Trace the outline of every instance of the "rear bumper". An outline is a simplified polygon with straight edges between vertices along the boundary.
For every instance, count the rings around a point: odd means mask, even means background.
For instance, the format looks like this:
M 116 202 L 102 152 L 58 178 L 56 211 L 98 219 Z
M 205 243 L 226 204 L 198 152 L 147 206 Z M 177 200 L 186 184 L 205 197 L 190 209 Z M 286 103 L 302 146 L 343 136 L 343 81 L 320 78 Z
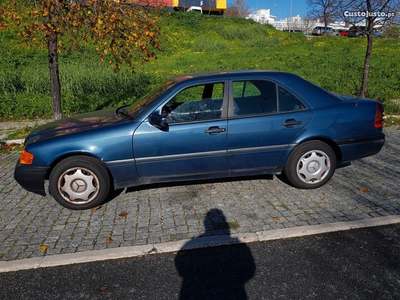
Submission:
M 376 154 L 380 151 L 384 144 L 385 140 L 385 135 L 383 133 L 371 136 L 361 137 L 350 139 L 336 140 L 342 152 L 342 162 L 358 159 Z
M 34 167 L 30 165 L 23 165 L 18 161 L 15 168 L 14 174 L 14 178 L 22 187 L 28 191 L 41 195 L 45 196 L 46 195 L 44 187 L 44 183 L 47 173 L 49 169 L 48 167 Z

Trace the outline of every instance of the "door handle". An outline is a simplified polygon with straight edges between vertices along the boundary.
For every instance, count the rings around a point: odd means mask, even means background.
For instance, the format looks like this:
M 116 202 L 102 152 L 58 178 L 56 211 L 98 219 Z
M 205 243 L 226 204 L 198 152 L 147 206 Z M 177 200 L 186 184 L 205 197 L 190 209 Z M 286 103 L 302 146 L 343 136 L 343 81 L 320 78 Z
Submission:
M 204 131 L 205 133 L 212 134 L 217 134 L 223 132 L 227 131 L 226 130 L 225 128 L 214 127 L 210 127 L 209 129 Z
M 289 119 L 287 120 L 283 123 L 280 124 L 283 126 L 287 126 L 285 127 L 299 125 L 303 122 L 301 121 L 297 121 L 294 119 Z

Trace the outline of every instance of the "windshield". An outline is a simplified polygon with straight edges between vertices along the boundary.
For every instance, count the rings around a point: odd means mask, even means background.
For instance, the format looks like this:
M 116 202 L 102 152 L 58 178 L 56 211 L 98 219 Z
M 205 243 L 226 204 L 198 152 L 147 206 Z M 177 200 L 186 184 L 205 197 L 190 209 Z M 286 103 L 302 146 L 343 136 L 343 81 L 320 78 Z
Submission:
M 175 85 L 174 81 L 169 80 L 165 82 L 157 89 L 152 91 L 138 100 L 134 102 L 131 106 L 127 107 L 126 112 L 134 118 L 138 117 L 142 112 L 164 93 Z

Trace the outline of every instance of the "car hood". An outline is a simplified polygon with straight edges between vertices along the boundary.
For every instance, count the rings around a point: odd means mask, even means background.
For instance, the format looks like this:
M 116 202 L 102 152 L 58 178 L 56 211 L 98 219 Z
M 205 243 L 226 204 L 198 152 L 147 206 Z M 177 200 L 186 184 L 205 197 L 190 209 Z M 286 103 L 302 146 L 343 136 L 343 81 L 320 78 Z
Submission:
M 130 121 L 120 116 L 116 113 L 116 108 L 111 108 L 109 109 L 101 110 L 74 116 L 73 117 L 65 118 L 42 125 L 33 130 L 29 136 L 25 139 L 25 145 L 42 140 L 58 136 L 71 134 L 101 127 L 109 126 L 116 123 L 122 122 L 126 122 Z

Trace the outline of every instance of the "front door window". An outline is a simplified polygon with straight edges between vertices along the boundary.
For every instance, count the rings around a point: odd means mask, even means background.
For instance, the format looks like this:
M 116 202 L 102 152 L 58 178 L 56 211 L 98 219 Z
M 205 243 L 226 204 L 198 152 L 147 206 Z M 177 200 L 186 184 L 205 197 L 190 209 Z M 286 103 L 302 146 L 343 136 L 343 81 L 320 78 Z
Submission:
M 227 140 L 227 101 L 224 102 L 224 83 L 209 83 L 196 85 L 183 89 L 161 108 L 161 114 L 168 125 L 166 130 L 161 130 L 148 122 L 143 122 L 135 132 L 133 143 L 137 170 L 141 178 L 145 178 L 150 182 L 156 178 L 172 178 L 176 180 L 185 180 L 199 176 L 217 176 L 226 176 L 228 172 L 228 164 L 226 156 Z
M 211 83 L 209 84 L 193 86 L 185 89 L 178 94 L 162 108 L 162 114 L 165 118 L 168 124 L 213 120 L 221 119 L 222 115 L 222 108 L 224 87 L 223 83 Z

